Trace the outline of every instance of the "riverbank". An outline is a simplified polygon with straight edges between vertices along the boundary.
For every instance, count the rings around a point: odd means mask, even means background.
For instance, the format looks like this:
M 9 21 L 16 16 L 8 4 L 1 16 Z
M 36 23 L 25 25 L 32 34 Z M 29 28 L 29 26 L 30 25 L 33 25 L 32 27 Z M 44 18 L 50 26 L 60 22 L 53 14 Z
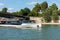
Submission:
M 60 23 L 42 23 L 42 25 L 60 25 Z

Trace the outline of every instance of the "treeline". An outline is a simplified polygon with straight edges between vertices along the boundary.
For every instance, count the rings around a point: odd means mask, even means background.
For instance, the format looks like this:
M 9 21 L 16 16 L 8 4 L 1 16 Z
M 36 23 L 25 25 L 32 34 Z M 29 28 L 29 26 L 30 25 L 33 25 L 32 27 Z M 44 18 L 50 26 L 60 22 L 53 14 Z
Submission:
M 50 22 L 52 20 L 56 21 L 57 19 L 58 21 L 58 16 L 60 16 L 60 11 L 55 3 L 54 3 L 50 6 L 48 6 L 48 4 L 45 0 L 44 2 L 40 3 L 42 4 L 38 3 L 34 6 L 32 10 L 31 10 L 28 8 L 27 7 L 20 10 L 16 12 L 12 12 L 11 14 L 22 16 L 30 16 L 39 17 L 43 17 L 44 18 L 46 22 Z M 3 8 L 1 12 L 4 13 L 10 13 L 6 11 L 9 10 L 7 8 Z

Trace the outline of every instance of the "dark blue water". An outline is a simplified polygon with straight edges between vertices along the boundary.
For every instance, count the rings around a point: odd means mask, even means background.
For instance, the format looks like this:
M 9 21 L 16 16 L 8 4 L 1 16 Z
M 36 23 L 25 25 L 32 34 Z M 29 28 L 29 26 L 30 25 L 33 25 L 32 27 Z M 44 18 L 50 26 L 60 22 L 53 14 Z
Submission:
M 9 28 L 5 27 L 7 28 L 3 27 L 0 27 L 0 40 L 60 40 L 60 26 L 54 25 L 56 26 L 52 25 L 43 25 L 41 29 L 21 29 L 13 28 Z

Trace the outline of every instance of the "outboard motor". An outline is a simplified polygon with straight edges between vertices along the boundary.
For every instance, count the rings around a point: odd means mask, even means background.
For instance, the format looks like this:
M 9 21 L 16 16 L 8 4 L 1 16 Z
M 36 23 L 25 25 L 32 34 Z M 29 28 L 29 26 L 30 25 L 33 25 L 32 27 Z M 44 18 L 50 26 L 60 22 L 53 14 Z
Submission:
M 39 28 L 39 25 L 37 25 L 37 28 Z

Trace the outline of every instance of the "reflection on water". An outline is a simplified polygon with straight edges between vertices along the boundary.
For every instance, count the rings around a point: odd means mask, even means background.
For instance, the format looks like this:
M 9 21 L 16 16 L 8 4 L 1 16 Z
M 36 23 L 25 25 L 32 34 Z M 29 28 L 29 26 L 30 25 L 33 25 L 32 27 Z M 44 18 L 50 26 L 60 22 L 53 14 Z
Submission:
M 60 26 L 55 26 L 57 25 L 53 26 L 55 25 L 51 26 L 53 25 L 43 25 L 43 27 L 39 29 L 23 29 L 11 28 L 0 27 L 0 40 L 60 40 Z

